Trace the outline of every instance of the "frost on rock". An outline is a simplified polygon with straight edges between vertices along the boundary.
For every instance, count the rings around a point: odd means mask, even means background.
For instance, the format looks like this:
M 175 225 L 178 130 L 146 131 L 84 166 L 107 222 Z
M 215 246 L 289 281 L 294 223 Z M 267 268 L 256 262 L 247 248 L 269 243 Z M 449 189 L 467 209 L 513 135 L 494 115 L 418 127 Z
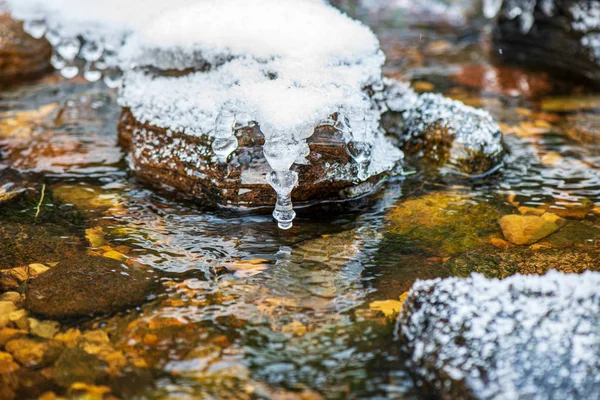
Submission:
M 349 155 L 358 166 L 358 183 L 394 167 L 403 155 L 385 137 L 380 128 L 382 78 L 381 68 L 385 59 L 375 35 L 363 24 L 351 19 L 322 0 L 257 0 L 252 2 L 241 0 L 86 0 L 6 0 L 14 18 L 24 20 L 27 31 L 34 37 L 44 37 L 55 47 L 52 63 L 65 77 L 74 77 L 82 71 L 85 78 L 92 81 L 102 78 L 111 86 L 122 86 L 120 104 L 129 109 L 138 121 L 194 136 L 209 136 L 217 160 L 223 163 L 238 146 L 235 131 L 250 126 L 257 126 L 265 137 L 264 155 L 273 170 L 266 180 L 277 191 L 278 199 L 274 215 L 282 228 L 289 228 L 294 215 L 290 193 L 299 182 L 293 164 L 306 164 L 309 151 L 307 141 L 318 125 L 330 125 L 342 132 Z
M 415 282 L 398 320 L 397 329 L 403 348 L 410 356 L 408 363 L 413 372 L 426 388 L 442 398 L 513 399 L 583 399 L 600 398 L 600 314 L 599 273 L 589 272 L 580 275 L 566 274 L 553 271 L 543 276 L 515 276 L 502 280 L 489 280 L 478 274 L 466 279 L 452 278 Z
M 536 11 L 542 17 L 551 17 L 562 15 L 571 21 L 570 26 L 566 28 L 582 34 L 581 43 L 584 47 L 591 49 L 596 60 L 600 62 L 600 3 L 596 1 L 580 0 L 572 1 L 550 0 L 484 0 L 483 9 L 484 15 L 488 18 L 493 18 L 500 14 L 510 20 L 519 18 L 521 34 L 527 34 L 536 21 Z M 556 26 L 561 26 L 563 22 L 559 22 Z
M 502 58 L 520 61 L 526 60 L 537 65 L 565 71 L 571 76 L 581 76 L 596 82 L 600 81 L 600 2 L 587 0 L 487 0 L 484 9 L 489 10 L 487 16 L 498 15 L 499 20 L 495 30 L 495 41 L 499 49 L 502 49 Z M 515 25 L 510 21 L 519 21 Z
M 332 125 L 342 133 L 347 145 L 347 151 L 357 165 L 359 182 L 393 168 L 403 155 L 385 137 L 380 127 L 383 55 L 376 37 L 368 28 L 320 1 L 299 0 L 294 2 L 283 2 L 276 0 L 261 0 L 250 2 L 239 0 L 204 0 L 187 7 L 166 12 L 130 37 L 121 54 L 121 64 L 125 72 L 120 102 L 122 106 L 129 108 L 136 119 L 160 127 L 196 136 L 207 135 L 214 139 L 213 148 L 222 163 L 236 148 L 234 129 L 252 124 L 257 125 L 265 138 L 264 155 L 273 170 L 266 180 L 277 192 L 278 200 L 273 214 L 283 229 L 289 228 L 295 215 L 291 202 L 291 191 L 298 183 L 298 176 L 291 166 L 305 163 L 309 152 L 307 141 L 318 125 Z
M 386 80 L 386 90 L 385 95 L 388 112 L 384 115 L 383 124 L 387 132 L 395 134 L 399 141 L 399 145 L 413 157 L 418 158 L 422 163 L 435 165 L 448 171 L 473 176 L 485 174 L 495 170 L 502 162 L 504 151 L 500 129 L 488 112 L 465 105 L 461 102 L 446 98 L 440 95 L 428 93 L 417 95 L 407 84 Z

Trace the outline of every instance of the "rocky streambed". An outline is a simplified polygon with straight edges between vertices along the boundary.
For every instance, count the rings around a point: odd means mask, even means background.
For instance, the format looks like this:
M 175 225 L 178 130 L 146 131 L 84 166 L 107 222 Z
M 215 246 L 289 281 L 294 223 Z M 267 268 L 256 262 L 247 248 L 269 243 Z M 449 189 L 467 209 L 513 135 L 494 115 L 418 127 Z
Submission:
M 598 96 L 591 87 L 500 63 L 490 53 L 491 36 L 487 29 L 449 28 L 447 23 L 408 27 L 400 12 L 384 23 L 376 13 L 362 16 L 375 30 L 387 57 L 385 75 L 411 84 L 398 86 L 402 100 L 382 121 L 389 124 L 389 139 L 405 150 L 404 175 L 389 176 L 367 202 L 329 203 L 298 209 L 298 223 L 288 231 L 279 230 L 268 215 L 242 210 L 208 209 L 139 184 L 145 170 L 136 168 L 132 143 L 153 130 L 134 121 L 116 105 L 116 92 L 100 84 L 53 74 L 0 92 L 0 398 L 228 398 L 269 399 L 376 398 L 497 398 L 503 395 L 529 393 L 534 398 L 585 397 L 596 390 L 597 348 L 597 297 L 593 289 L 600 255 L 600 163 L 595 118 L 600 106 Z M 483 162 L 472 162 L 466 126 L 490 126 L 487 117 L 433 93 L 489 111 L 503 134 L 503 145 Z M 340 146 L 320 143 L 315 135 L 310 154 L 349 159 Z M 239 155 L 257 153 L 251 135 L 240 136 Z M 173 146 L 178 134 L 164 134 L 152 149 Z M 334 183 L 326 183 L 312 194 L 340 193 Z M 489 143 L 499 143 L 500 135 L 492 128 Z M 204 186 L 191 184 L 185 191 L 199 190 Z M 408 114 L 401 107 L 418 103 Z

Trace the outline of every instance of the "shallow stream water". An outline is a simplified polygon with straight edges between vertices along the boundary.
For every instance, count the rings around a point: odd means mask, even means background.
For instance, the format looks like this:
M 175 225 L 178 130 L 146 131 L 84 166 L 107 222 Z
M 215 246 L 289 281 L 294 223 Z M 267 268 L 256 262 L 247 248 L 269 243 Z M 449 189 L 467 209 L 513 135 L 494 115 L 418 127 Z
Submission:
M 298 210 L 298 218 L 290 231 L 279 230 L 267 211 L 203 210 L 140 186 L 128 173 L 127 161 L 117 144 L 115 129 L 120 111 L 115 102 L 115 92 L 101 85 L 51 76 L 0 93 L 0 171 L 17 170 L 30 189 L 22 199 L 0 207 L 0 230 L 5 237 L 15 230 L 30 233 L 17 247 L 0 246 L 3 252 L 17 251 L 31 263 L 42 263 L 43 255 L 59 250 L 59 240 L 75 243 L 72 258 L 88 254 L 123 259 L 130 267 L 151 271 L 155 284 L 143 304 L 105 316 L 57 319 L 59 332 L 47 341 L 57 342 L 63 354 L 30 364 L 24 361 L 14 374 L 20 398 L 86 395 L 90 398 L 237 398 L 309 399 L 332 398 L 420 398 L 419 388 L 414 386 L 399 354 L 392 333 L 399 300 L 415 280 L 480 272 L 495 278 L 519 272 L 540 274 L 553 267 L 576 273 L 585 268 L 599 269 L 600 235 L 600 95 L 583 85 L 522 68 L 496 64 L 491 49 L 488 25 L 476 20 L 468 30 L 439 23 L 427 27 L 409 26 L 402 15 L 384 21 L 362 15 L 379 36 L 388 59 L 385 74 L 411 82 L 415 90 L 438 92 L 489 111 L 502 126 L 508 152 L 502 168 L 488 177 L 473 180 L 407 167 L 407 176 L 390 180 L 375 196 L 348 204 L 330 204 Z M 512 246 L 504 240 L 497 220 L 523 206 L 548 209 L 567 219 L 562 229 L 531 246 Z M 41 228 L 54 233 L 56 241 L 36 239 Z M 22 345 L 43 353 L 37 341 Z M 97 298 L 84 298 L 82 302 L 96 303 Z

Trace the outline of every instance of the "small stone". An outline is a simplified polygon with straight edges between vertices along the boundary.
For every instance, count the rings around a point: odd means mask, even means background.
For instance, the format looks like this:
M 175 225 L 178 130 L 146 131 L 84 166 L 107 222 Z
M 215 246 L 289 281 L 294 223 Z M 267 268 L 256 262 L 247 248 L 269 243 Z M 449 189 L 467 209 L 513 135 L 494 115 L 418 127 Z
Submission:
M 546 211 L 545 210 L 531 207 L 521 206 L 522 207 L 518 207 L 518 211 L 523 215 L 535 215 L 539 216 L 543 215 Z
M 81 331 L 78 329 L 72 328 L 67 330 L 67 331 L 63 333 L 59 333 L 55 335 L 54 339 L 59 341 L 65 344 L 69 348 L 75 347 L 78 343 L 81 336 Z
M 126 261 L 127 259 L 127 257 L 121 253 L 117 251 L 111 250 L 112 251 L 108 251 L 102 254 L 103 257 L 110 258 L 119 261 Z
M 502 249 L 506 249 L 510 246 L 508 242 L 500 238 L 491 238 L 490 240 L 490 244 L 495 247 L 498 248 Z
M 36 263 L 34 263 L 29 265 L 29 279 L 34 278 L 45 272 L 49 270 L 50 269 L 46 266 L 42 264 Z
M 17 329 L 9 328 L 1 328 L 0 331 L 0 347 L 3 347 L 8 342 L 12 339 L 19 336 L 26 335 L 27 331 Z
M 18 306 L 21 302 L 21 296 L 18 292 L 11 291 L 7 292 L 6 292 L 1 295 L 0 296 L 0 301 L 9 301 L 13 303 Z
M 540 216 L 526 215 L 506 215 L 499 220 L 500 226 L 505 237 L 509 242 L 520 245 L 527 245 L 532 244 L 549 235 L 557 231 L 560 227 L 555 223 L 547 220 Z
M 57 342 L 39 338 L 20 337 L 9 341 L 5 346 L 5 350 L 11 354 L 21 365 L 31 368 L 39 368 L 50 364 L 57 359 L 63 349 Z
M 44 338 L 53 338 L 60 329 L 60 323 L 53 321 L 40 321 L 34 318 L 29 318 L 28 321 L 31 334 Z
M 292 322 L 287 324 L 282 327 L 281 331 L 284 333 L 290 333 L 296 336 L 302 336 L 306 334 L 307 330 L 306 326 L 300 322 L 298 321 L 294 321 Z
M 29 327 L 28 319 L 28 313 L 25 309 L 21 309 L 13 312 L 9 314 L 9 320 L 20 329 L 28 331 Z
M 106 369 L 106 365 L 96 356 L 88 353 L 79 347 L 65 350 L 57 360 L 55 366 L 55 379 L 58 384 L 63 387 L 68 387 L 75 383 L 80 382 L 92 384 L 99 379 L 105 378 L 107 374 Z
M 17 309 L 16 305 L 11 301 L 0 301 L 0 328 L 6 327 L 10 322 L 10 320 L 9 315 Z
M 549 152 L 541 157 L 541 161 L 544 165 L 549 166 L 554 166 L 558 165 L 563 161 L 563 157 L 558 153 L 554 152 Z
M 400 312 L 402 307 L 402 302 L 395 300 L 384 300 L 380 301 L 374 301 L 369 304 L 369 308 L 376 311 L 381 312 L 387 317 L 391 316 Z

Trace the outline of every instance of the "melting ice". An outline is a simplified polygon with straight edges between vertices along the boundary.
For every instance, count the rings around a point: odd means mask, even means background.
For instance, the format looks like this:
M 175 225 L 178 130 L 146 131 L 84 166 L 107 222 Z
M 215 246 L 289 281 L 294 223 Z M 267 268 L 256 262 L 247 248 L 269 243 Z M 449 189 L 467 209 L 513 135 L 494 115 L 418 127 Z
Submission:
M 173 0 L 169 2 L 138 0 L 123 3 L 118 0 L 80 2 L 75 0 L 9 0 L 13 15 L 26 20 L 27 29 L 38 37 L 45 35 L 56 48 L 53 64 L 67 77 L 78 74 L 77 57 L 87 60 L 85 77 L 97 78 L 117 67 L 124 71 L 120 105 L 130 108 L 136 119 L 161 127 L 194 135 L 210 135 L 213 139 L 212 147 L 218 162 L 225 162 L 237 146 L 236 129 L 257 125 L 265 137 L 264 155 L 272 169 L 266 180 L 277 192 L 277 201 L 273 215 L 283 229 L 290 228 L 295 215 L 290 194 L 299 181 L 292 165 L 305 163 L 309 152 L 307 141 L 318 125 L 329 124 L 340 130 L 346 140 L 348 153 L 357 165 L 359 181 L 394 167 L 402 155 L 385 137 L 379 126 L 379 119 L 384 107 L 381 68 L 385 59 L 376 37 L 368 28 L 320 0 L 283 1 L 279 0 Z M 157 71 L 180 70 L 179 76 L 161 76 Z

